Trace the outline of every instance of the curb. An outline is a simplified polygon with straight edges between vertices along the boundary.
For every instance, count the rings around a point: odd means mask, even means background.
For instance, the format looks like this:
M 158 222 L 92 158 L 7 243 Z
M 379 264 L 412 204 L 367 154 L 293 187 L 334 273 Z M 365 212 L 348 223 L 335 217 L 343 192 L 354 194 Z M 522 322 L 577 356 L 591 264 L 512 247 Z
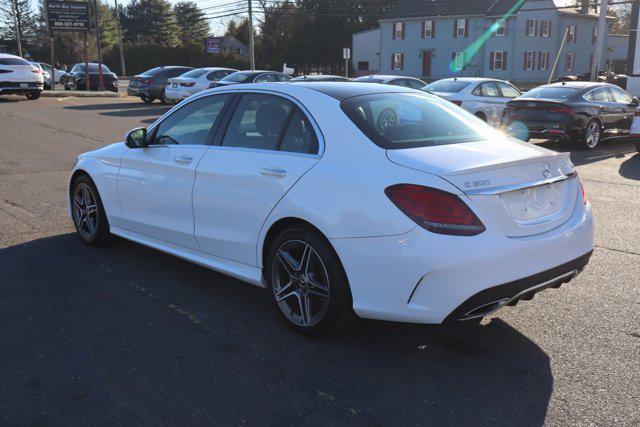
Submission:
M 127 95 L 121 95 L 117 93 L 106 91 L 102 92 L 90 91 L 56 91 L 46 90 L 41 92 L 40 97 L 52 97 L 59 98 L 72 97 L 111 98 L 115 98 Z

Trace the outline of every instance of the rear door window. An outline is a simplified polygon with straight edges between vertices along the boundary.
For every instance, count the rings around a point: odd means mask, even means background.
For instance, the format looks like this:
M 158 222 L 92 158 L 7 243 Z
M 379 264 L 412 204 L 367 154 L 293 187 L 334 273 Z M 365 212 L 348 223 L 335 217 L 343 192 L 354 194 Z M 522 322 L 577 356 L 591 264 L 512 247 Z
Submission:
M 500 94 L 498 89 L 495 83 L 493 82 L 485 82 L 479 85 L 481 94 L 483 94 L 480 96 L 489 97 L 500 97 Z
M 282 141 L 278 148 L 280 151 L 309 154 L 317 154 L 319 149 L 318 141 L 314 130 L 309 121 L 302 111 L 296 106 Z
M 515 98 L 521 95 L 520 91 L 510 84 L 503 82 L 497 82 L 497 84 L 502 94 L 502 97 L 509 98 Z
M 632 103 L 632 98 L 626 92 L 621 89 L 617 87 L 609 87 L 609 88 L 612 93 L 614 98 L 614 102 L 615 102 L 627 105 Z
M 289 119 L 289 115 L 294 107 L 293 103 L 286 99 L 273 95 L 244 93 L 230 121 L 221 145 L 228 147 L 235 147 L 262 150 L 278 150 Z

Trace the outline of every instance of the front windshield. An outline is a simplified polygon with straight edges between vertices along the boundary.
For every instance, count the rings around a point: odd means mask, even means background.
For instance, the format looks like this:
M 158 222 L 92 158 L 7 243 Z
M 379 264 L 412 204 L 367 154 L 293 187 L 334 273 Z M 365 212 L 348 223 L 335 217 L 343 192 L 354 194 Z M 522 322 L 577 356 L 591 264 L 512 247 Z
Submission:
M 457 93 L 469 85 L 469 82 L 452 80 L 441 80 L 427 85 L 422 89 L 427 91 L 434 92 Z
M 396 149 L 422 147 L 486 140 L 495 134 L 495 130 L 477 118 L 451 103 L 438 97 L 426 94 L 400 93 L 385 93 L 352 97 L 342 102 L 341 107 L 354 124 L 375 143 L 385 149 Z
M 580 89 L 567 87 L 555 86 L 550 86 L 544 87 L 545 86 L 535 88 L 523 94 L 521 98 L 546 99 L 556 99 L 563 100 L 568 99 L 572 97 L 580 91 Z
M 229 82 L 242 83 L 247 81 L 251 79 L 253 73 L 241 72 L 235 72 L 221 79 L 220 81 L 225 82 Z

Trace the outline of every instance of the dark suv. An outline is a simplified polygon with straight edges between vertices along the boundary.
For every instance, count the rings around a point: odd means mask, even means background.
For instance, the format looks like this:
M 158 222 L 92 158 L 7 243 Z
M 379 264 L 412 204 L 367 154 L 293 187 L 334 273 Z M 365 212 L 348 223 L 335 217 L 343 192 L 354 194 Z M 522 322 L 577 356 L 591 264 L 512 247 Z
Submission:
M 86 81 L 87 75 L 89 80 L 89 90 L 99 90 L 99 69 L 97 63 L 88 63 L 88 72 L 85 72 L 85 63 L 76 63 L 69 72 L 64 84 L 65 90 L 82 90 L 86 89 Z M 118 93 L 118 80 L 116 74 L 110 71 L 110 70 L 106 65 L 102 64 L 101 69 L 103 77 L 103 85 L 106 90 Z
M 132 78 L 127 90 L 128 95 L 140 97 L 145 103 L 152 103 L 155 99 L 159 99 L 164 105 L 169 102 L 165 97 L 165 90 L 167 83 L 167 79 L 179 76 L 193 69 L 191 67 L 175 66 L 164 66 L 158 67 L 148 70 L 143 73 Z

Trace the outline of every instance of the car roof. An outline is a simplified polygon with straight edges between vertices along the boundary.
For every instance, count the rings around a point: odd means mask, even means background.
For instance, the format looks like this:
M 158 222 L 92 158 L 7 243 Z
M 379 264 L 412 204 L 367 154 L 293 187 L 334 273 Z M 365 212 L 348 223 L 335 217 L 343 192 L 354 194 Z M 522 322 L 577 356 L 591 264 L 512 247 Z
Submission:
M 474 82 L 496 81 L 498 82 L 506 82 L 506 81 L 499 79 L 480 77 L 456 77 L 452 78 L 446 78 L 435 81 L 431 83 L 435 83 L 439 81 L 453 81 Z
M 580 89 L 585 89 L 604 86 L 613 86 L 612 84 L 600 82 L 574 81 L 570 81 L 568 82 L 562 82 L 554 83 L 544 86 L 547 87 L 564 87 Z
M 22 57 L 10 54 L 0 53 L 0 58 L 15 58 L 24 59 Z
M 321 74 L 323 75 L 309 75 L 299 76 L 292 79 L 292 81 L 298 82 L 303 81 L 321 81 L 327 79 L 344 79 L 341 81 L 350 81 L 347 77 L 335 75 L 327 75 Z
M 309 82 L 299 81 L 295 84 L 291 84 L 286 82 L 272 83 L 248 84 L 243 85 L 237 89 L 241 90 L 246 90 L 252 88 L 266 88 L 280 92 L 289 94 L 293 94 L 294 88 L 304 88 L 330 96 L 336 99 L 341 100 L 357 96 L 384 93 L 426 93 L 420 91 L 398 86 L 383 85 L 376 83 L 340 82 Z
M 372 75 L 364 76 L 353 79 L 356 81 L 365 81 L 368 79 L 378 79 L 387 81 L 389 80 L 398 79 L 400 78 L 405 79 L 420 80 L 420 79 L 413 77 L 409 76 L 395 75 L 390 75 L 374 74 Z

